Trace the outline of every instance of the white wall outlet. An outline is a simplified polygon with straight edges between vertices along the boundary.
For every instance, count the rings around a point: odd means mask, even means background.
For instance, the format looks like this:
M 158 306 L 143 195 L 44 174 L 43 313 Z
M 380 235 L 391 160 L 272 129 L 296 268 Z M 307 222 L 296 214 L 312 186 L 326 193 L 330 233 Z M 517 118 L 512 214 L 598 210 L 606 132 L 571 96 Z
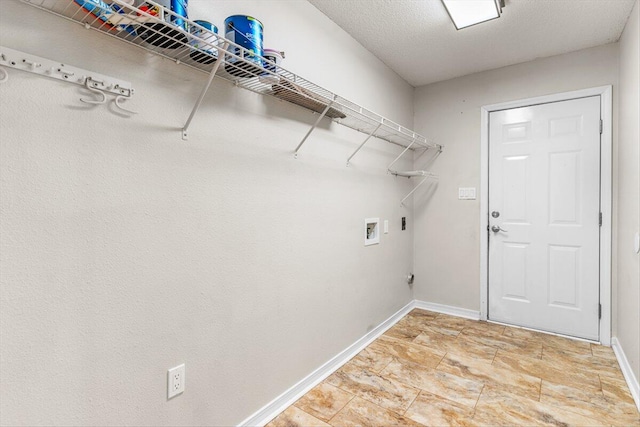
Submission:
M 467 188 L 462 188 L 462 186 L 459 190 L 458 199 L 461 200 L 475 200 L 476 198 L 476 189 L 475 187 Z
M 185 364 L 183 364 L 168 370 L 168 400 L 175 396 L 184 392 L 185 388 Z
M 388 234 L 389 230 L 389 222 L 388 220 L 384 220 L 383 225 L 384 230 L 384 234 Z
M 366 246 L 376 244 L 378 244 L 380 240 L 380 229 L 379 225 L 380 219 L 378 218 L 366 218 L 365 221 L 365 236 L 364 245 Z

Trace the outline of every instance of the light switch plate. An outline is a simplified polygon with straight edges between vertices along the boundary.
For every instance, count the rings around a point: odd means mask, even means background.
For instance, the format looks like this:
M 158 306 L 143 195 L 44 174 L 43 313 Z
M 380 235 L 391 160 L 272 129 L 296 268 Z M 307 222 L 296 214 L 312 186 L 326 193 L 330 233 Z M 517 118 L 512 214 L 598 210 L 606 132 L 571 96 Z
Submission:
M 388 234 L 389 230 L 389 222 L 388 220 L 384 220 L 383 225 L 384 229 L 384 233 L 387 234 Z
M 464 188 L 460 187 L 459 189 L 458 198 L 460 200 L 476 200 L 476 188 L 474 187 Z

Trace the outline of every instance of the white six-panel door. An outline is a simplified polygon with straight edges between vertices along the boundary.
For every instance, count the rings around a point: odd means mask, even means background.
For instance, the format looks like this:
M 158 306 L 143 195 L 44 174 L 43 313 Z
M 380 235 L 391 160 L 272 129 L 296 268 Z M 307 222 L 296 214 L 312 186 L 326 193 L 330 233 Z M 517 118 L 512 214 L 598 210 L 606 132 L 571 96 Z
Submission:
M 488 319 L 593 340 L 599 340 L 600 136 L 600 96 L 584 98 L 492 112 L 489 117 L 489 297 Z

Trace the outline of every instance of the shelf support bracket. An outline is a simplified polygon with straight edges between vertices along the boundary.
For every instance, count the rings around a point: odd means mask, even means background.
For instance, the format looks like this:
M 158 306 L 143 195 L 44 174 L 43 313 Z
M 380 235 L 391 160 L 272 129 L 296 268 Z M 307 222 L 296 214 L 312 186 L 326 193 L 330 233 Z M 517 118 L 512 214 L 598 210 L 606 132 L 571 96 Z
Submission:
M 377 127 L 370 133 L 368 135 L 366 138 L 361 144 L 352 154 L 347 160 L 347 168 L 350 164 L 350 161 L 364 146 L 368 141 L 379 129 L 382 125 L 382 121 L 381 123 L 379 123 Z
M 432 177 L 432 175 L 431 174 L 427 174 L 407 195 L 401 200 L 400 205 L 403 206 L 406 199 L 410 197 L 426 180 Z
M 200 94 L 189 117 L 188 118 L 182 130 L 182 140 L 188 140 L 188 129 L 206 94 L 214 78 L 219 67 L 224 60 L 224 53 L 227 50 L 229 42 L 225 42 L 223 46 L 217 49 L 218 57 L 215 62 L 209 76 L 208 80 Z
M 409 150 L 410 150 L 417 139 L 415 135 L 412 141 L 402 152 L 396 159 L 392 161 L 389 165 L 387 169 L 388 173 L 397 176 L 401 176 L 409 178 L 419 176 L 423 176 L 423 179 L 401 200 L 400 205 L 401 207 L 404 206 L 404 202 L 428 179 L 436 176 L 426 171 L 409 171 L 403 172 L 392 169 L 392 166 Z
M 298 153 L 300 149 L 310 135 L 315 129 L 320 122 L 325 116 L 334 103 L 338 95 L 334 95 L 333 99 L 327 104 L 325 108 L 316 121 L 303 138 L 296 148 L 294 152 L 294 158 L 297 159 Z
M 387 169 L 390 173 L 394 173 L 393 172 L 391 169 L 392 166 L 411 148 L 416 141 L 416 138 L 414 137 L 411 143 L 403 150 L 401 154 L 396 157 L 396 159 L 391 162 L 387 168 Z

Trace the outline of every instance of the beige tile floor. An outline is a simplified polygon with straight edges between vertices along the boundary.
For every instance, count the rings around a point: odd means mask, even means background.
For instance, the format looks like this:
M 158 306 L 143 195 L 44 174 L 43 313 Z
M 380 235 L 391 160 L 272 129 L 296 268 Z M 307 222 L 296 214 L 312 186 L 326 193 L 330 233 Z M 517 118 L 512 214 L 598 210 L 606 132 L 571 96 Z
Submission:
M 324 381 L 269 423 L 267 427 L 294 426 L 386 426 L 402 425 L 425 426 L 519 426 L 539 425 L 576 426 L 640 426 L 640 417 L 612 350 L 607 347 L 511 327 L 459 318 L 421 310 L 414 310 L 393 327 Z

